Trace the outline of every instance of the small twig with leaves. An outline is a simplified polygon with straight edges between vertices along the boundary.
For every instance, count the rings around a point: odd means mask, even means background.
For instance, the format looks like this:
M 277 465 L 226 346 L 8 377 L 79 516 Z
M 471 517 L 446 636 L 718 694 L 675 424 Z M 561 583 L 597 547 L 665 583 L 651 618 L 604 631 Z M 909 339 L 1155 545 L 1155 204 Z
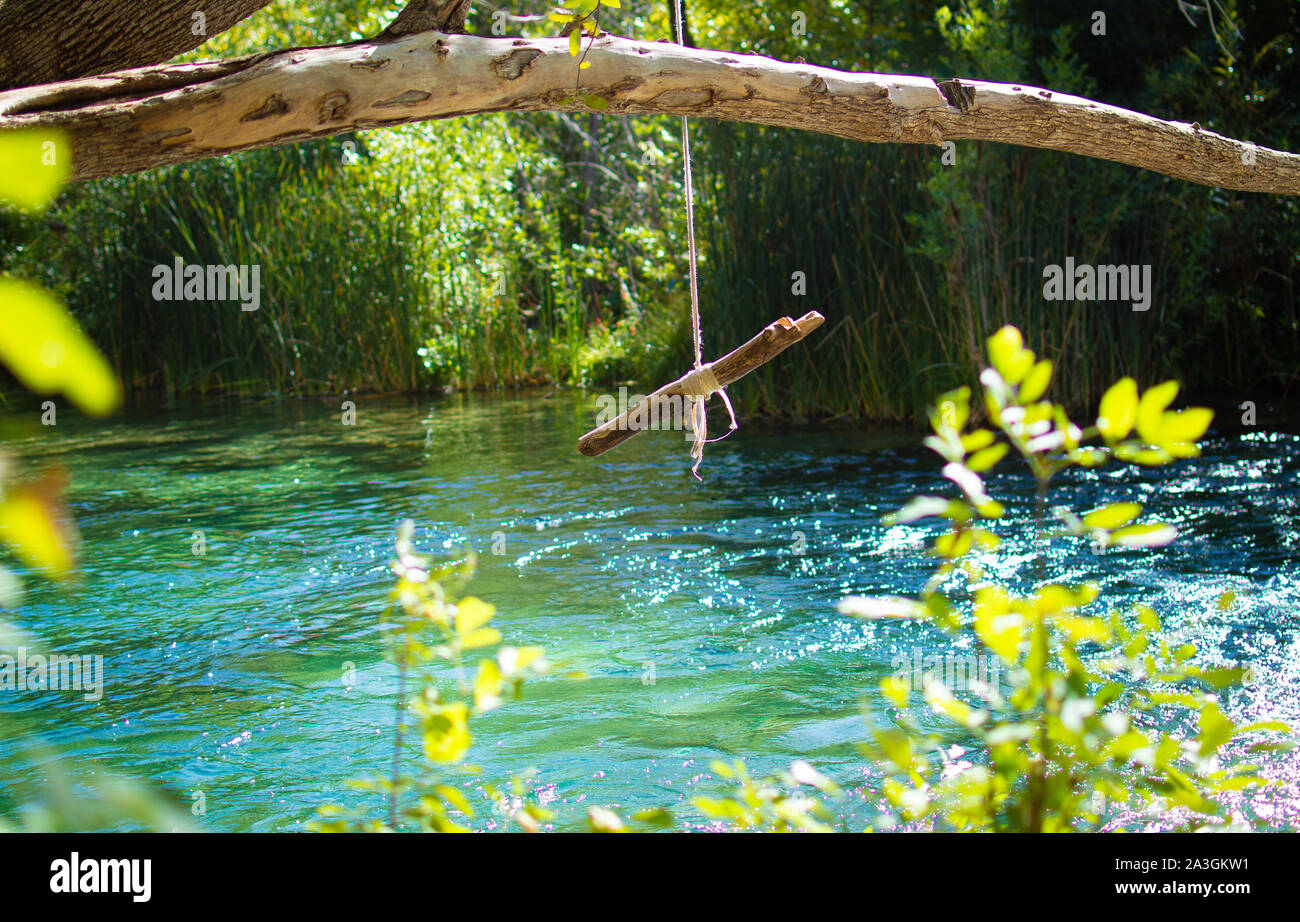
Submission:
M 586 58 L 595 40 L 600 35 L 599 14 L 601 8 L 620 8 L 620 0 L 584 0 L 571 9 L 559 8 L 548 17 L 550 20 L 565 25 L 560 35 L 569 37 L 569 52 L 571 56 L 579 58 L 579 71 L 590 67 L 590 62 Z M 584 33 L 591 35 L 585 50 L 581 48 L 581 38 Z

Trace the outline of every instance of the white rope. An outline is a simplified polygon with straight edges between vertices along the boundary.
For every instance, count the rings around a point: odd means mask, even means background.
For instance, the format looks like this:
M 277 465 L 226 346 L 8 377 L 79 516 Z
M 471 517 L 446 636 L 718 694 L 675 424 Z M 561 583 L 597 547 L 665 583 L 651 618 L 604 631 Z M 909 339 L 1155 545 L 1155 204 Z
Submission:
M 707 438 L 707 419 L 706 404 L 708 396 L 716 392 L 721 396 L 730 416 L 728 435 L 738 427 L 730 399 L 713 374 L 711 364 L 704 364 L 702 358 L 702 341 L 698 291 L 697 254 L 694 226 L 694 207 L 693 180 L 687 115 L 681 118 L 685 201 L 686 205 L 689 260 L 689 281 L 694 352 L 694 370 L 679 380 L 679 385 L 691 402 L 691 422 L 694 439 L 690 454 L 693 459 L 692 474 L 699 480 L 698 468 L 702 460 L 704 445 L 710 441 L 717 441 L 726 436 L 711 440 Z M 680 0 L 674 0 L 676 15 L 676 37 L 678 45 L 684 45 L 684 22 Z

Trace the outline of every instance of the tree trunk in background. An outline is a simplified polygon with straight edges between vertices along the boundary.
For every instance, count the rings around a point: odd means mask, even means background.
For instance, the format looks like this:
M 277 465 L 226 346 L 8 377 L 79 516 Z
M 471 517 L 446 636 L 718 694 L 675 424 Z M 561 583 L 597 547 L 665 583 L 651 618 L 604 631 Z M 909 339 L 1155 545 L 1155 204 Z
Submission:
M 388 27 L 381 33 L 380 38 L 393 38 L 417 32 L 434 30 L 450 33 L 459 33 L 464 32 L 467 15 L 471 5 L 471 0 L 414 0 L 405 7 Z
M 268 4 L 271 0 L 3 0 L 0 4 L 0 90 L 96 75 L 129 68 L 160 64 L 193 49 Z M 203 14 L 201 25 L 195 14 Z

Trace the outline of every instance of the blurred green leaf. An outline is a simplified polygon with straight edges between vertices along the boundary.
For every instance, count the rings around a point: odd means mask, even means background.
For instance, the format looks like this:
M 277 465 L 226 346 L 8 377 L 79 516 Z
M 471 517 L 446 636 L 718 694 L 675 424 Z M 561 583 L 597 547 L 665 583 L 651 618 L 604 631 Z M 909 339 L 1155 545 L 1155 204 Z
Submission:
M 978 473 L 982 473 L 992 468 L 1003 458 L 1009 449 L 1007 443 L 1000 443 L 979 451 L 966 460 L 966 467 L 970 470 Z
M 1097 425 L 1104 439 L 1110 444 L 1127 437 L 1137 420 L 1138 404 L 1138 390 L 1134 379 L 1126 377 L 1119 380 L 1106 391 L 1100 403 Z
M 121 399 L 120 387 L 109 366 L 53 296 L 36 285 L 12 278 L 0 278 L 0 310 L 5 320 L 0 329 L 0 359 L 27 388 L 42 394 L 62 392 L 88 415 L 104 416 L 116 409 Z
M 1013 326 L 1008 325 L 1003 327 L 989 339 L 988 345 L 991 364 L 1008 385 L 1018 385 L 1025 377 L 1033 366 L 1034 356 L 1031 351 L 1024 349 L 1022 336 L 1019 330 Z
M 475 597 L 467 597 L 459 602 L 456 607 L 455 624 L 456 633 L 462 636 L 471 634 L 491 620 L 495 612 L 495 607 Z
M 1160 443 L 1167 445 L 1171 443 L 1195 443 L 1205 434 L 1213 420 L 1213 411 L 1206 408 L 1194 407 L 1177 412 L 1164 414 L 1160 424 Z
M 1137 415 L 1137 428 L 1139 436 L 1148 444 L 1162 446 L 1161 438 L 1164 412 L 1177 395 L 1180 385 L 1175 381 L 1166 381 L 1149 389 L 1143 393 L 1139 401 Z
M 65 136 L 60 132 L 44 129 L 22 129 L 10 131 L 0 131 L 0 200 L 6 200 L 25 212 L 40 212 L 48 207 L 66 183 L 71 173 L 71 151 Z
M 1231 740 L 1234 734 L 1234 725 L 1223 713 L 1217 704 L 1210 702 L 1202 708 L 1200 716 L 1199 750 L 1202 757 L 1210 755 L 1225 743 Z
M 1165 523 L 1152 523 L 1127 526 L 1111 533 L 1111 540 L 1118 545 L 1132 547 L 1151 547 L 1165 545 L 1176 539 L 1177 535 L 1176 529 Z
M 39 481 L 19 485 L 8 490 L 0 501 L 0 541 L 9 546 L 24 564 L 54 577 L 62 577 L 71 572 L 75 564 L 78 539 L 71 517 L 64 509 L 62 498 L 62 478 L 56 475 L 48 475 Z
M 1132 522 L 1142 512 L 1142 506 L 1136 503 L 1128 502 L 1115 502 L 1083 515 L 1083 523 L 1089 527 L 1109 530 L 1114 529 Z
M 1018 399 L 1021 404 L 1028 404 L 1040 399 L 1046 391 L 1051 381 L 1053 366 L 1052 361 L 1044 359 L 1035 364 L 1027 375 L 1018 392 Z

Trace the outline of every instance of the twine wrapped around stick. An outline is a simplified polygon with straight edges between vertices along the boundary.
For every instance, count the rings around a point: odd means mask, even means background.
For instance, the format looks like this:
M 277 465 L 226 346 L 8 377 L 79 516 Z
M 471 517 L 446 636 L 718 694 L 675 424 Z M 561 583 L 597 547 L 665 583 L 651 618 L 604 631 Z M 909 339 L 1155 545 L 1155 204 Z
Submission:
M 704 446 L 707 442 L 721 440 L 738 428 L 733 407 L 723 385 L 714 376 L 712 363 L 701 363 L 676 382 L 680 393 L 690 398 L 691 404 L 690 420 L 694 437 L 690 453 L 693 460 L 692 473 L 699 481 L 698 467 L 702 460 Z M 730 416 L 730 426 L 727 434 L 711 440 L 707 438 L 707 423 L 706 400 L 713 392 L 720 395 Z

